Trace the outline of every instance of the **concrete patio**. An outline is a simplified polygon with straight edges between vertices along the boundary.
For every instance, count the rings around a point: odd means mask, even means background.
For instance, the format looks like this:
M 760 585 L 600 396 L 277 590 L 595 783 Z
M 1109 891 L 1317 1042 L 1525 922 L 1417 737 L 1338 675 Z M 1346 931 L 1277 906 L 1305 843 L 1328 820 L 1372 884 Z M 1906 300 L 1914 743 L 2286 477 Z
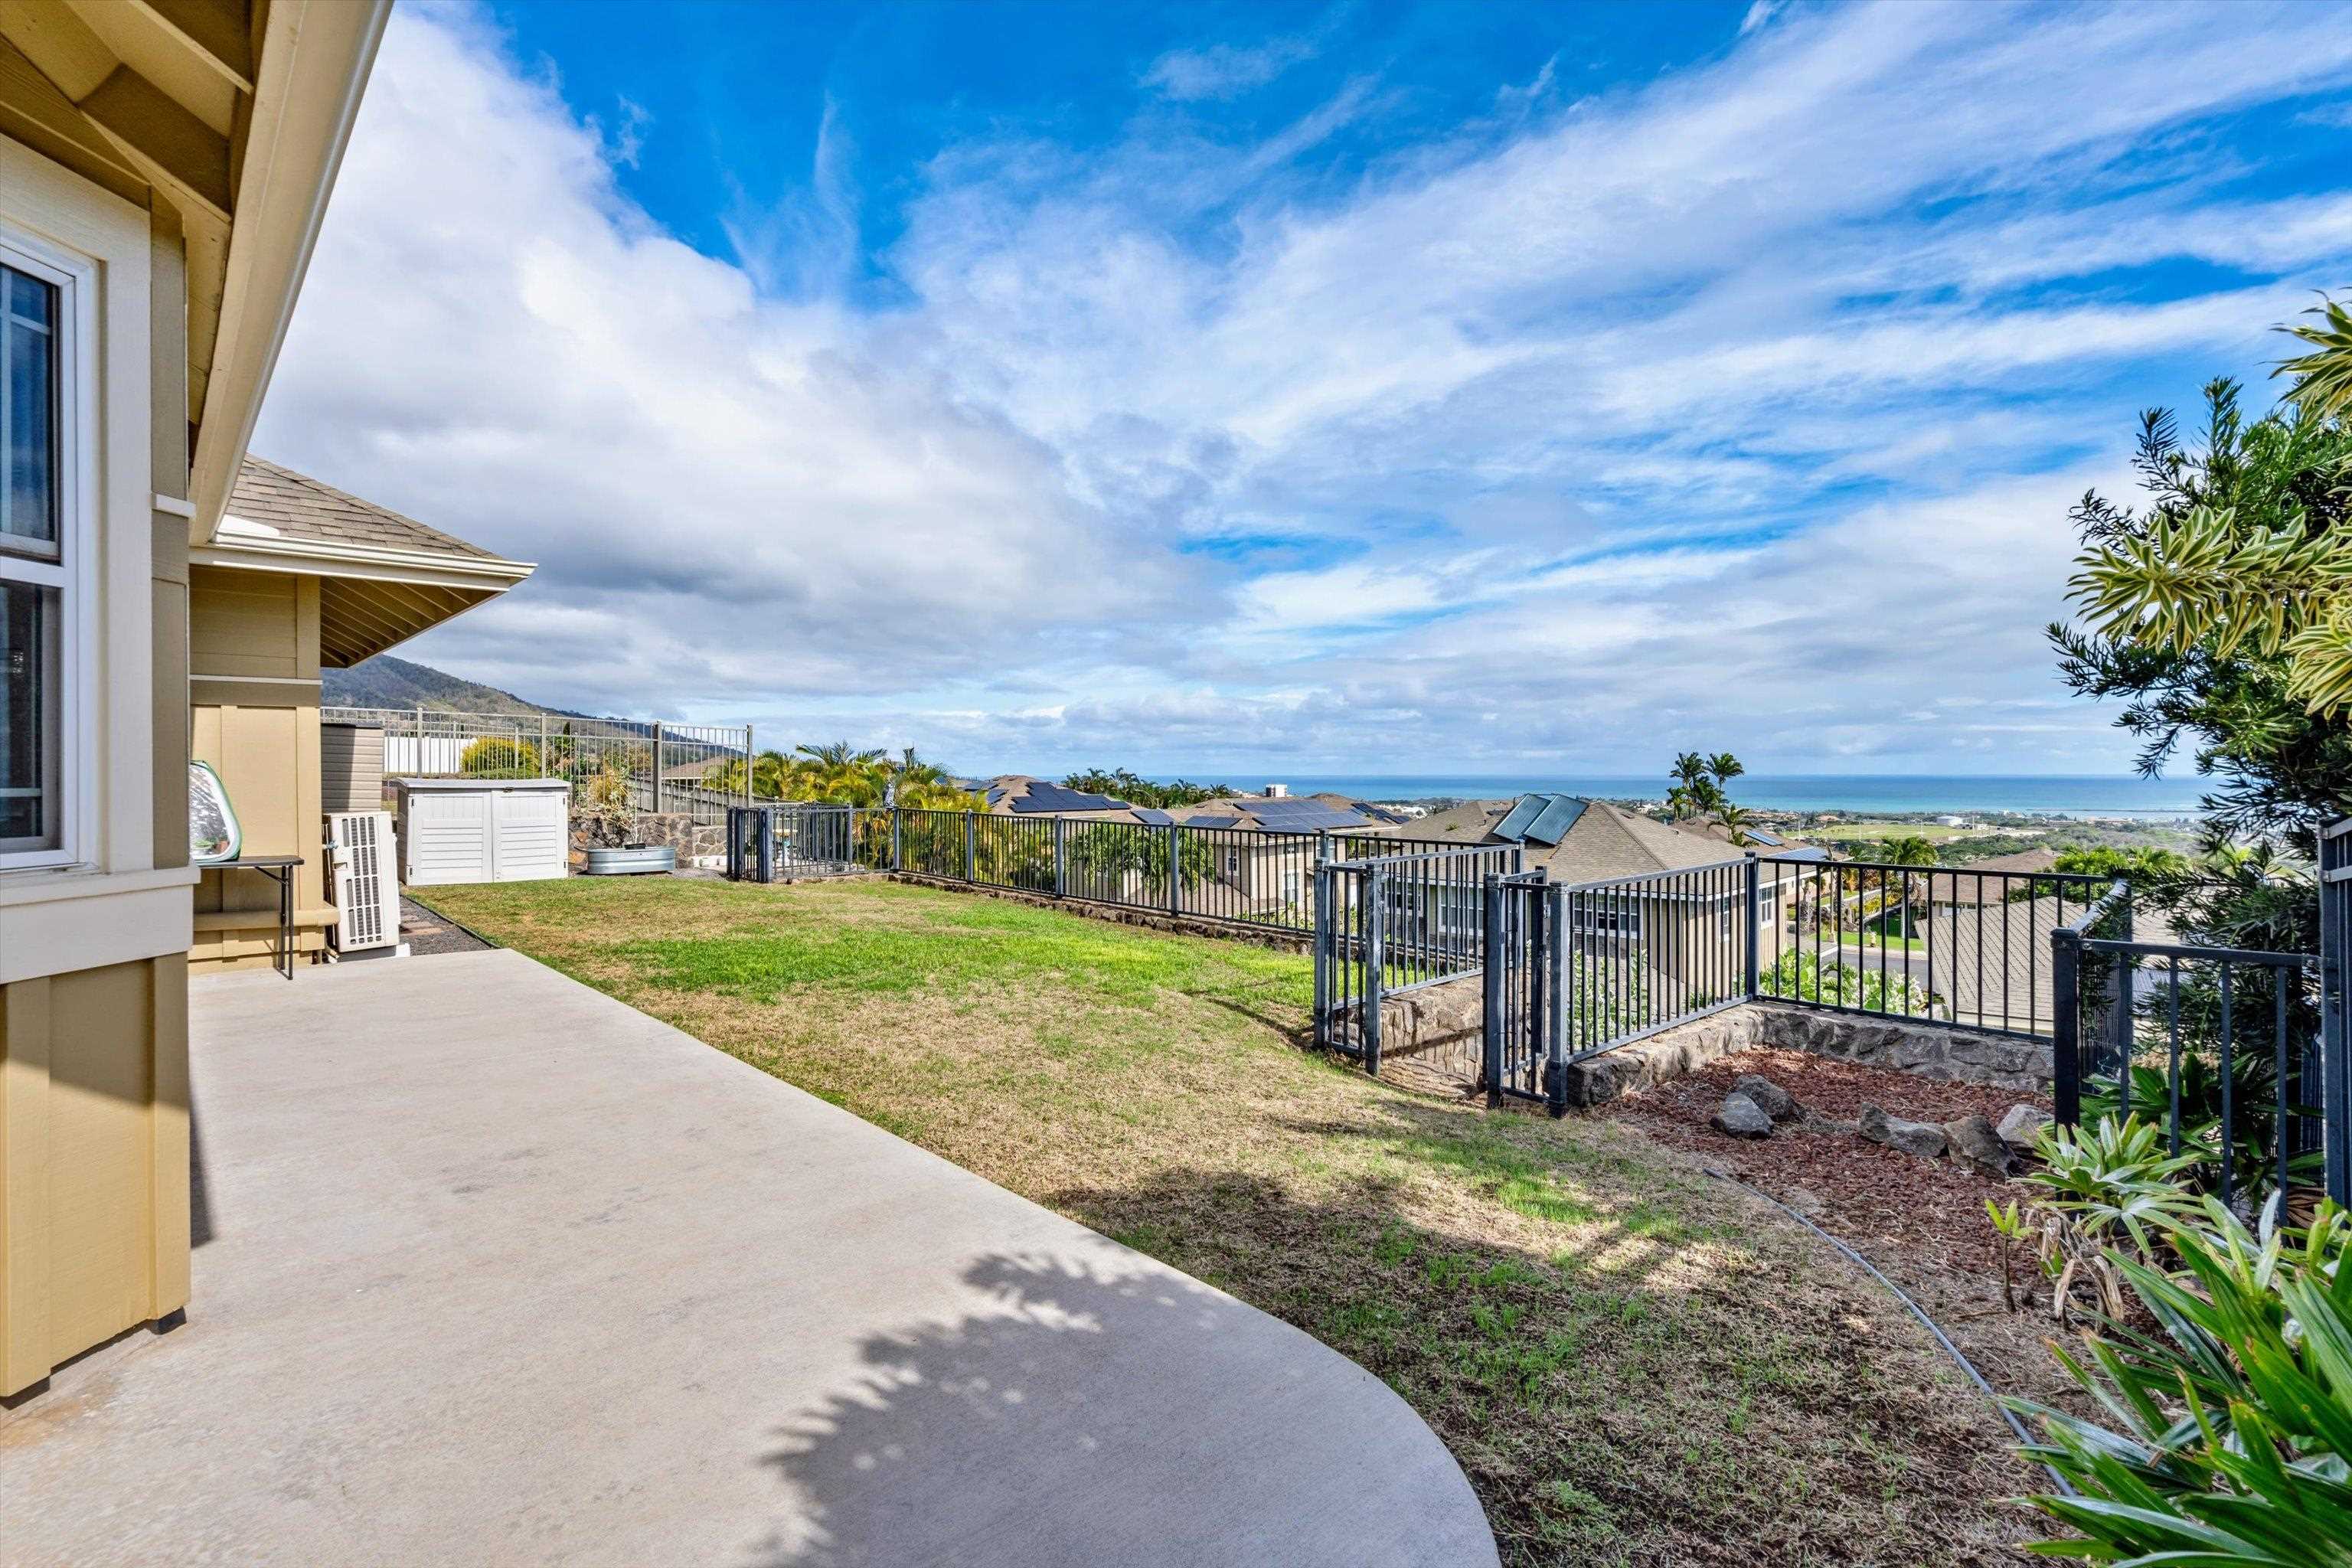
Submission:
M 516 953 L 496 951 L 205 980 L 194 987 L 192 1046 L 199 1174 L 194 1304 L 183 1327 L 104 1347 L 0 1417 L 0 1560 L 11 1564 L 320 1563 L 810 1564 L 1494 1564 L 1496 1552 L 1475 1498 L 1449 1453 L 1385 1384 L 1298 1331 L 938 1159 Z

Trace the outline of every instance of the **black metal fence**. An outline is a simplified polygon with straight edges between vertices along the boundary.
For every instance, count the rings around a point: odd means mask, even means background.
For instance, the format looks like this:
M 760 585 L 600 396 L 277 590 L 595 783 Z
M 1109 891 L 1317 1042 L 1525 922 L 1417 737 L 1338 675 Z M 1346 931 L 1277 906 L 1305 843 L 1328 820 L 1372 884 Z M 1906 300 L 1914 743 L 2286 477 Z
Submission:
M 1312 936 L 1316 930 L 1317 867 L 1327 861 L 1440 849 L 1427 841 L 1337 832 L 1293 833 L 1071 816 L 1037 816 L 901 807 L 858 807 L 820 803 L 780 803 L 735 807 L 729 813 L 729 875 L 738 879 L 766 881 L 844 869 L 896 870 L 1066 900 Z M 1475 910 L 1475 886 L 1455 891 L 1448 908 Z
M 2053 934 L 2053 979 L 2060 1005 L 2053 1045 L 2053 1104 L 2057 1121 L 2065 1125 L 2136 1112 L 2164 1126 L 2170 1153 L 2196 1157 L 2192 1175 L 2226 1202 L 2326 1180 L 2341 1194 L 2341 1175 L 2328 1162 L 2326 1130 L 2341 1128 L 2341 1058 L 2331 1064 L 2324 1037 L 2321 963 L 2318 955 L 2135 940 L 2129 889 L 2120 881 L 2077 919 Z
M 1760 856 L 1759 900 L 1754 915 L 1758 995 L 1831 1011 L 1957 1024 L 1990 1033 L 2048 1038 L 2060 1011 L 2052 973 L 2051 935 L 2084 913 L 2107 889 L 2096 877 L 2049 872 L 2006 872 Z
M 1381 1063 L 1383 1000 L 1421 988 L 1476 974 L 1486 963 L 1485 889 L 1488 876 L 1518 871 L 1523 852 L 1518 846 L 1430 848 L 1424 846 L 1365 858 L 1326 863 L 1315 868 L 1311 904 L 1315 958 L 1315 1033 L 1318 1045 L 1360 1058 L 1375 1074 Z

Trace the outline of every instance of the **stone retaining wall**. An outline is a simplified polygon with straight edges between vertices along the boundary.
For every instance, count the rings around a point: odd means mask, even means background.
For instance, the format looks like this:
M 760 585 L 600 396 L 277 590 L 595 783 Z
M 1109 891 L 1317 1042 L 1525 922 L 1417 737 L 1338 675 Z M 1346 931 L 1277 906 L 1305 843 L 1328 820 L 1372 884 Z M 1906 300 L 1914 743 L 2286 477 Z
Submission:
M 1681 1026 L 1570 1068 L 1569 1099 L 1572 1105 L 1592 1105 L 1690 1072 L 1722 1056 L 1758 1047 L 1791 1049 L 1941 1080 L 1987 1084 L 2047 1096 L 2054 1073 L 2050 1042 L 1998 1037 L 1931 1023 L 1844 1015 L 1759 1001 Z

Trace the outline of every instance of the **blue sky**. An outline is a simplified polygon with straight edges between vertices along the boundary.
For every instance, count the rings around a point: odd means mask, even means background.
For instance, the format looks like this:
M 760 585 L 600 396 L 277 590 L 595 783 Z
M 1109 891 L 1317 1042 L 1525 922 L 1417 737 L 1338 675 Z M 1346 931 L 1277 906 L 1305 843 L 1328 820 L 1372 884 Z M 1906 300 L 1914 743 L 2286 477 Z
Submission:
M 2123 492 L 2134 414 L 2226 373 L 2262 382 L 2276 322 L 2352 276 L 2352 8 L 1848 6 L 405 5 L 394 18 L 256 449 L 542 568 L 525 588 L 402 651 L 563 706 L 759 723 L 764 736 L 916 744 L 966 769 L 1050 771 L 1091 761 L 1214 773 L 1648 772 L 1676 749 L 1736 749 L 1756 772 L 2099 772 L 2123 766 L 2129 745 L 2055 683 L 2040 627 L 2064 609 L 2068 502 L 2092 486 Z

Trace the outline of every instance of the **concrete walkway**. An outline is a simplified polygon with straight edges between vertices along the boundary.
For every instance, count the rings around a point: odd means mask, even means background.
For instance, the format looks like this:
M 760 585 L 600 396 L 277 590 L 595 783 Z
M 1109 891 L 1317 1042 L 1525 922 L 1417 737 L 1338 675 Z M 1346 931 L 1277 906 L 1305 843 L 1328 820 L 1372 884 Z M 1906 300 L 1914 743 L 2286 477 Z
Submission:
M 190 1321 L 167 1335 L 137 1334 L 58 1373 L 48 1392 L 0 1417 L 0 1562 L 14 1564 L 879 1564 L 1490 1566 L 1496 1552 L 1475 1497 L 1448 1452 L 1384 1384 L 1292 1328 L 1035 1206 L 517 954 L 495 951 L 198 981 L 192 1020 L 201 1198 Z

